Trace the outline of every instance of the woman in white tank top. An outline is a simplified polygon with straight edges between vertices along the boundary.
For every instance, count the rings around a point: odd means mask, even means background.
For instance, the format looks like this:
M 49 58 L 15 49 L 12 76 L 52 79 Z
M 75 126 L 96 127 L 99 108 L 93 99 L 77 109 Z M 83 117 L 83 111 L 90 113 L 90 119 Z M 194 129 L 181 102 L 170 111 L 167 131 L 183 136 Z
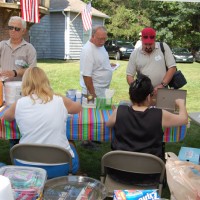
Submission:
M 24 74 L 22 81 L 22 93 L 23 97 L 13 104 L 10 107 L 4 114 L 4 119 L 11 121 L 15 119 L 18 125 L 21 135 L 20 143 L 27 143 L 48 144 L 57 145 L 62 147 L 68 150 L 72 154 L 73 173 L 77 172 L 79 168 L 79 162 L 77 153 L 74 147 L 72 149 L 66 136 L 66 122 L 68 113 L 73 114 L 78 113 L 82 108 L 80 103 L 71 101 L 69 98 L 62 96 L 56 95 L 53 91 L 51 87 L 48 79 L 44 71 L 36 66 L 32 68 L 28 68 Z

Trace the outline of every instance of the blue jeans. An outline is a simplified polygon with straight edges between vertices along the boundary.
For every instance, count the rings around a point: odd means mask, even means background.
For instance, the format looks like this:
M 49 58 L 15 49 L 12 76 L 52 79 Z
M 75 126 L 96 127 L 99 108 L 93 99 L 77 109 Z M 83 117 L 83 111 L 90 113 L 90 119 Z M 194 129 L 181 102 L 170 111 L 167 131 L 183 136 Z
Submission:
M 79 168 L 79 157 L 75 147 L 73 146 L 75 145 L 70 144 L 70 146 L 72 150 L 74 153 L 74 158 L 72 158 L 72 174 L 76 174 L 78 172 Z

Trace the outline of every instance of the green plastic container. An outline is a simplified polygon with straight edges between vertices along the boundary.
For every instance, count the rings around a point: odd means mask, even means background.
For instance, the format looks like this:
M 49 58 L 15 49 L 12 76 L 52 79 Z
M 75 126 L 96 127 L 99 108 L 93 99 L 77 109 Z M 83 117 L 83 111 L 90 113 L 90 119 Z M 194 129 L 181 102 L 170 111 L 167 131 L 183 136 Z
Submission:
M 112 109 L 112 98 L 96 98 L 96 109 L 103 110 L 108 110 Z

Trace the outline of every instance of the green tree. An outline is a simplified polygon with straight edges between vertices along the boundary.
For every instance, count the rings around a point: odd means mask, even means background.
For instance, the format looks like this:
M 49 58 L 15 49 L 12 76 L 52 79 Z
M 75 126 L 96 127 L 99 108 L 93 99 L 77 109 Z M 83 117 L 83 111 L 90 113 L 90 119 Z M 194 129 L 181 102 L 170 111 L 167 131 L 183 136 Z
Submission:
M 109 33 L 109 37 L 125 39 L 129 39 L 135 42 L 138 38 L 138 34 L 144 27 L 149 26 L 154 27 L 157 31 L 157 40 L 163 41 L 167 42 L 170 46 L 179 46 L 186 47 L 190 48 L 196 46 L 200 46 L 200 3 L 188 2 L 164 2 L 160 1 L 140 0 L 92 0 L 92 6 L 111 17 L 104 22 L 107 28 Z M 84 0 L 85 4 L 89 2 L 89 0 Z
M 138 40 L 138 33 L 142 30 L 144 26 L 146 26 L 150 25 L 150 22 L 146 16 L 145 12 L 143 8 L 143 7 L 145 3 L 143 2 L 150 2 L 147 0 L 123 0 L 125 1 L 117 0 L 93 0 L 91 5 L 95 8 L 108 15 L 110 18 L 106 20 L 105 25 L 108 29 L 109 37 L 116 38 L 124 39 L 128 39 L 134 41 Z M 88 4 L 88 0 L 84 1 Z
M 196 45 L 200 45 L 200 5 L 199 3 L 173 2 L 168 3 L 166 2 L 152 2 L 148 10 L 149 16 L 149 20 L 151 21 L 152 25 L 157 31 L 157 39 L 168 42 L 172 46 L 178 46 L 191 48 L 191 47 Z
M 109 20 L 109 23 L 106 25 L 108 29 L 109 34 L 114 38 L 128 39 L 134 41 L 137 39 L 138 35 L 138 34 L 144 26 L 148 26 L 150 24 L 149 20 L 142 15 L 138 15 L 138 13 L 132 11 L 134 10 L 125 8 L 125 6 L 120 6 L 116 8 L 115 12 Z

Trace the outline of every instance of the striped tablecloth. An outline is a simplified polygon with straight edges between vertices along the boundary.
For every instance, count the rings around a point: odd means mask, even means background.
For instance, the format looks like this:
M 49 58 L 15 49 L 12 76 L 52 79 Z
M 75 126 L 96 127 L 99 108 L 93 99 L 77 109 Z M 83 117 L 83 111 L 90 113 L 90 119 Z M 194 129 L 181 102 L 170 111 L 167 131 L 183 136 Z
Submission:
M 88 109 L 84 107 L 81 113 L 69 116 L 68 120 L 67 121 L 67 138 L 71 140 L 84 140 L 105 141 L 111 141 L 114 133 L 114 130 L 105 126 L 105 122 L 107 121 L 109 116 L 112 112 L 112 110 L 99 110 L 91 108 Z
M 67 120 L 66 126 L 66 130 L 67 138 L 70 140 L 85 140 L 106 141 L 111 141 L 114 135 L 114 130 L 105 126 L 105 123 L 112 112 L 112 110 L 99 110 L 92 108 L 83 108 L 82 112 L 78 114 L 70 115 Z M 5 139 L 19 139 L 20 137 L 19 129 L 18 128 L 15 121 L 11 122 L 11 123 L 5 120 L 1 117 L 3 112 L 2 110 L 0 113 L 1 120 L 0 118 L 0 138 Z M 182 125 L 184 126 L 166 128 L 164 129 L 164 133 L 163 142 L 177 142 L 183 140 L 186 135 L 187 129 L 187 125 Z
M 17 125 L 15 120 L 11 122 L 7 121 L 2 118 L 4 111 L 9 107 L 4 106 L 0 108 L 0 138 L 5 139 L 18 139 L 20 138 L 20 134 L 19 129 Z
M 105 123 L 112 112 L 112 110 L 99 110 L 90 108 L 88 109 L 84 109 L 81 113 L 73 115 L 70 116 L 67 121 L 67 135 L 68 139 L 73 140 L 88 140 L 107 141 L 111 141 L 114 135 L 114 130 L 109 128 L 105 126 Z M 165 128 L 163 129 L 164 133 L 163 142 L 177 142 L 183 140 L 186 135 L 187 129 L 187 125 L 182 125 L 184 126 L 174 127 Z

